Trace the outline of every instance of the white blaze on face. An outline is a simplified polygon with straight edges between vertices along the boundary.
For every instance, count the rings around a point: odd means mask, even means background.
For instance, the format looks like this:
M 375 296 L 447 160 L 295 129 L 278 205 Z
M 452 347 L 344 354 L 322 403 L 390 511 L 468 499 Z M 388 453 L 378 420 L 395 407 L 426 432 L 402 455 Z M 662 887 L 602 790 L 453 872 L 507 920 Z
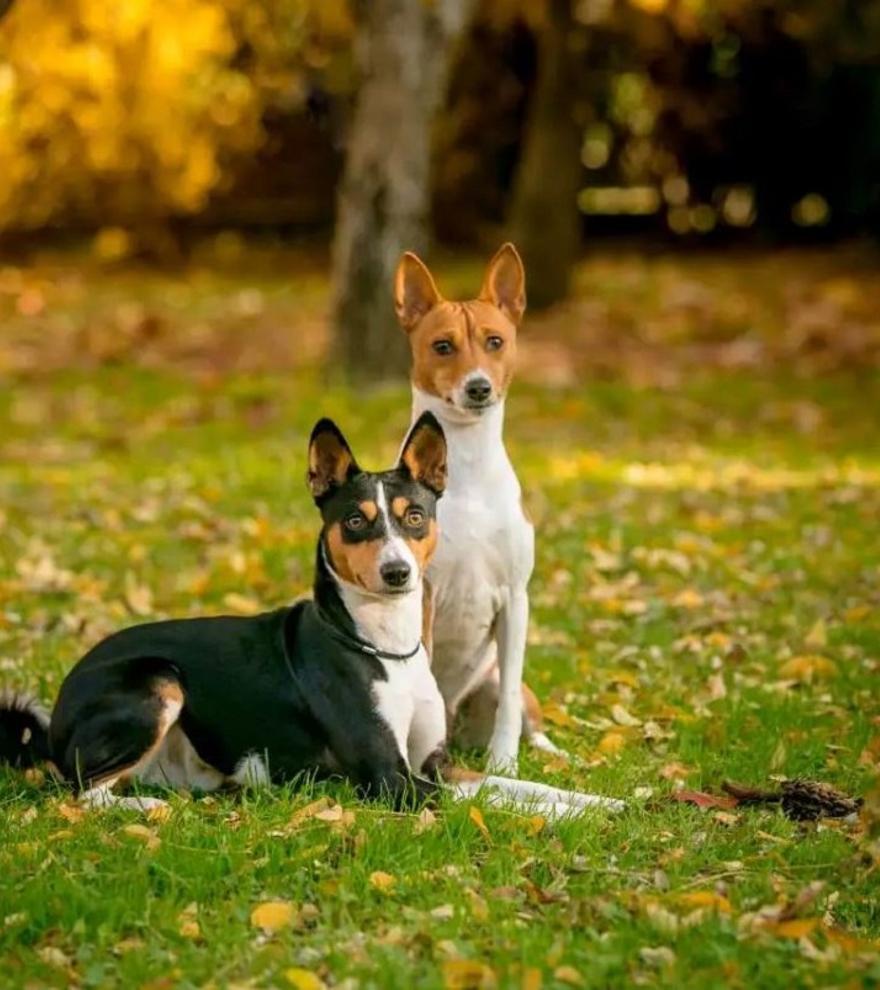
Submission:
M 379 514 L 383 522 L 385 535 L 377 560 L 380 578 L 383 565 L 394 562 L 402 562 L 409 566 L 410 574 L 407 584 L 399 590 L 406 591 L 414 589 L 420 576 L 418 564 L 410 548 L 397 529 L 389 508 L 383 482 L 378 482 L 377 487 L 377 502 Z

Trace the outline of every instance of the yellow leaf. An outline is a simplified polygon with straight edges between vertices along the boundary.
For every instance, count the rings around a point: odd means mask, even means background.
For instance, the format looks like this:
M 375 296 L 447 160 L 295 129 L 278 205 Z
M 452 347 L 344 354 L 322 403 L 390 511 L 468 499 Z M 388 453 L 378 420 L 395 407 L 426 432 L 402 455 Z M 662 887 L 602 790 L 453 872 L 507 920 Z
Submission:
M 326 986 L 325 982 L 313 972 L 299 967 L 293 967 L 286 970 L 284 974 L 287 981 L 297 990 L 323 990 Z
M 542 710 L 544 718 L 551 723 L 560 727 L 576 727 L 576 723 L 569 713 L 558 704 L 551 703 L 544 706 Z
M 625 734 L 617 730 L 610 730 L 603 736 L 598 745 L 598 750 L 605 755 L 615 755 L 621 751 L 626 745 L 626 738 Z
M 129 571 L 125 577 L 125 591 L 124 595 L 125 601 L 132 613 L 139 616 L 147 616 L 151 614 L 153 609 L 152 591 L 146 586 L 137 584 L 133 574 Z
M 225 607 L 235 614 L 242 615 L 253 615 L 261 611 L 262 607 L 261 603 L 252 598 L 236 592 L 229 592 L 224 596 L 223 601 Z
M 57 810 L 60 816 L 70 823 L 74 824 L 78 823 L 82 820 L 86 813 L 85 809 L 81 806 L 68 804 L 62 802 L 57 806 Z
M 182 937 L 193 940 L 199 940 L 201 937 L 201 932 L 199 922 L 193 919 L 188 918 L 181 921 L 179 928 L 179 933 Z
M 172 815 L 172 808 L 166 804 L 151 807 L 147 810 L 146 817 L 147 821 L 157 823 L 163 823 L 168 821 Z
M 296 914 L 293 904 L 287 901 L 269 901 L 259 905 L 252 910 L 250 917 L 251 925 L 270 933 L 274 932 L 289 926 L 294 922 Z
M 817 649 L 824 648 L 827 644 L 827 630 L 825 621 L 822 619 L 818 619 L 808 632 L 804 640 L 804 644 L 811 649 Z
M 546 825 L 546 818 L 540 815 L 534 815 L 526 820 L 527 828 L 530 835 L 535 836 L 542 832 Z
M 556 968 L 554 972 L 554 977 L 559 981 L 574 986 L 583 986 L 583 979 L 580 973 L 573 966 L 563 965 Z
M 383 871 L 375 871 L 370 874 L 369 881 L 372 886 L 377 890 L 384 893 L 390 893 L 393 889 L 396 883 L 396 878 L 392 875 Z
M 465 893 L 468 899 L 471 913 L 476 920 L 481 921 L 486 921 L 489 917 L 489 911 L 486 901 L 478 894 L 469 888 L 465 888 Z
M 497 986 L 497 979 L 494 971 L 486 964 L 475 960 L 459 959 L 451 959 L 443 962 L 442 971 L 444 986 L 447 990 L 489 990 Z
M 487 839 L 491 837 L 488 828 L 485 823 L 483 816 L 479 808 L 473 805 L 469 807 L 469 819 L 480 831 Z
M 777 937 L 784 938 L 799 939 L 812 933 L 818 925 L 820 919 L 816 918 L 809 918 L 807 919 L 793 919 L 776 923 L 772 925 L 768 926 L 767 930 Z
M 541 970 L 536 967 L 525 967 L 522 972 L 521 986 L 521 990 L 541 990 L 543 978 Z
M 701 607 L 704 603 L 704 597 L 700 592 L 692 588 L 685 588 L 672 599 L 671 604 L 677 607 L 692 609 Z
M 160 846 L 161 841 L 153 829 L 141 824 L 130 824 L 122 827 L 121 831 L 128 836 L 138 839 L 145 844 L 148 850 L 153 851 Z
M 811 683 L 815 680 L 827 680 L 837 675 L 837 665 L 832 661 L 822 656 L 810 654 L 792 657 L 780 667 L 779 673 L 782 678 L 798 681 L 802 683 Z
M 681 905 L 691 908 L 710 908 L 722 913 L 729 914 L 732 910 L 732 906 L 726 897 L 709 890 L 699 890 L 678 895 L 676 899 Z

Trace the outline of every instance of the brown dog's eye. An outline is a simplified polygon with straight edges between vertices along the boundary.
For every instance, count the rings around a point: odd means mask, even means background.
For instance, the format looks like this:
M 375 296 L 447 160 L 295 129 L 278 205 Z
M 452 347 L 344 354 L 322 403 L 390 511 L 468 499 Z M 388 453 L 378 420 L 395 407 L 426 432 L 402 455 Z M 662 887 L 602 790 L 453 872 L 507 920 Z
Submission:
M 451 354 L 453 351 L 453 346 L 451 342 L 447 340 L 437 340 L 432 345 L 433 350 L 438 354 L 444 356 Z
M 354 513 L 345 518 L 345 525 L 348 530 L 353 531 L 360 531 L 365 525 L 366 521 L 364 516 L 360 513 Z
M 404 517 L 407 524 L 412 527 L 418 527 L 422 525 L 425 519 L 424 512 L 420 509 L 412 507 L 408 509 Z
M 502 347 L 504 342 L 502 338 L 496 335 L 491 335 L 486 338 L 485 344 L 487 351 L 494 351 L 498 350 Z

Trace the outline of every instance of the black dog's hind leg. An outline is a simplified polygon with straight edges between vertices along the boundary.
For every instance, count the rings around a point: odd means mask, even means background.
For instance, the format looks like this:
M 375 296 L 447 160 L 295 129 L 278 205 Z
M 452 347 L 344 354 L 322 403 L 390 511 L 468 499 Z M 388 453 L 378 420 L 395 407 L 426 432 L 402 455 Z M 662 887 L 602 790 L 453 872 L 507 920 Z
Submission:
M 118 783 L 134 779 L 148 766 L 161 747 L 167 733 L 178 718 L 184 702 L 182 689 L 173 675 L 146 676 L 140 683 L 114 684 L 110 689 L 99 694 L 73 692 L 67 697 L 61 696 L 52 724 L 52 750 L 62 772 L 85 803 L 95 806 L 119 806 L 143 809 L 164 805 L 163 801 L 147 797 L 119 798 L 111 792 Z

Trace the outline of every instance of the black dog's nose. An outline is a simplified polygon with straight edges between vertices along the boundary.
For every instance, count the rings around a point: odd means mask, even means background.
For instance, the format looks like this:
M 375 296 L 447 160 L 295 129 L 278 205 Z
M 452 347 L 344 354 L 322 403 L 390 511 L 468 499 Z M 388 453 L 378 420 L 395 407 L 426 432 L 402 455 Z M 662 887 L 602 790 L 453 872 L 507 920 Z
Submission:
M 472 401 L 478 403 L 485 402 L 490 396 L 492 389 L 491 383 L 486 378 L 479 378 L 473 380 L 467 384 L 465 391 L 468 398 Z
M 404 586 L 407 582 L 409 578 L 411 570 L 410 566 L 402 561 L 392 561 L 382 565 L 380 569 L 381 576 L 385 583 L 390 587 L 399 588 Z

